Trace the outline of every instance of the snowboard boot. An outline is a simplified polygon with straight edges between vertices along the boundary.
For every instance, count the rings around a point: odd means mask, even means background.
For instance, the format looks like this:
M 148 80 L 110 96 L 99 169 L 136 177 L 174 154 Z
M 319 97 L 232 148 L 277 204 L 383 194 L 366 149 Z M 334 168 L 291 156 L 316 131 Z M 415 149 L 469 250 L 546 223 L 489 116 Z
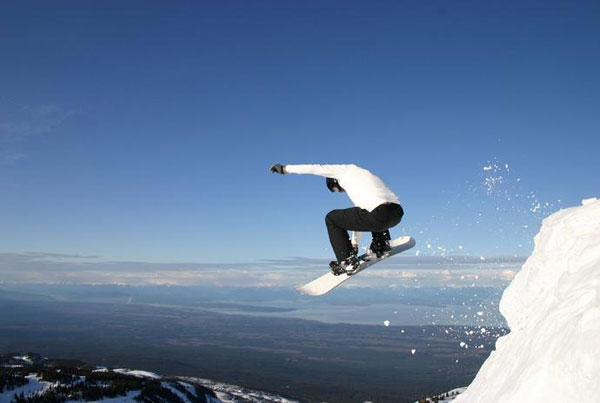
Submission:
M 355 255 L 352 255 L 346 259 L 342 261 L 331 261 L 329 265 L 332 273 L 336 276 L 346 273 L 345 274 L 351 275 L 359 268 L 360 263 Z
M 371 252 L 377 256 L 377 258 L 381 258 L 385 256 L 391 249 L 390 243 L 391 237 L 388 229 L 387 231 L 381 232 L 375 232 L 371 234 L 373 238 L 370 247 Z

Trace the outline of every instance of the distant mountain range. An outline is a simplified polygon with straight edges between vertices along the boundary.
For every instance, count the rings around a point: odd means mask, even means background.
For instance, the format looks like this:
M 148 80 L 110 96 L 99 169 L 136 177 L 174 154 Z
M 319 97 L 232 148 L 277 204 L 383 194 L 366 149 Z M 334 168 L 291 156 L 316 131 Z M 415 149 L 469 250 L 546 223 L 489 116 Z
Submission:
M 219 383 L 204 379 L 188 377 L 165 377 L 146 371 L 91 366 L 82 361 L 45 358 L 36 353 L 8 353 L 0 355 L 0 403 L 45 402 L 60 402 L 93 401 L 117 403 L 134 402 L 163 402 L 192 403 L 263 402 L 292 403 L 293 401 L 277 396 L 233 385 Z

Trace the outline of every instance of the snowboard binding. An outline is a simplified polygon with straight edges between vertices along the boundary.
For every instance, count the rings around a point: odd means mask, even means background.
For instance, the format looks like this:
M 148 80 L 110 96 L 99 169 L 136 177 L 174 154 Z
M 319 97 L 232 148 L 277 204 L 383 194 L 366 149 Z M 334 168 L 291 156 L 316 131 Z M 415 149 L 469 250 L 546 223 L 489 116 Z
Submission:
M 329 265 L 332 273 L 336 276 L 343 274 L 351 275 L 355 273 L 360 266 L 360 262 L 355 255 L 352 255 L 346 259 L 342 261 L 331 261 Z
M 369 249 L 378 259 L 388 256 L 391 249 L 390 242 L 391 237 L 390 236 L 389 230 L 377 233 L 373 233 L 373 239 Z

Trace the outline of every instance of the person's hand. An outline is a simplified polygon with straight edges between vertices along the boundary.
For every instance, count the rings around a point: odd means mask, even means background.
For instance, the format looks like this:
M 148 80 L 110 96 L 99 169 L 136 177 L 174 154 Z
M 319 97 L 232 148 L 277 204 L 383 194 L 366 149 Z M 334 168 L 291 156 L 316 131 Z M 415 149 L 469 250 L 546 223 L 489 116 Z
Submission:
M 282 175 L 286 173 L 283 165 L 279 164 L 275 164 L 270 167 L 270 172 L 273 173 L 277 173 Z

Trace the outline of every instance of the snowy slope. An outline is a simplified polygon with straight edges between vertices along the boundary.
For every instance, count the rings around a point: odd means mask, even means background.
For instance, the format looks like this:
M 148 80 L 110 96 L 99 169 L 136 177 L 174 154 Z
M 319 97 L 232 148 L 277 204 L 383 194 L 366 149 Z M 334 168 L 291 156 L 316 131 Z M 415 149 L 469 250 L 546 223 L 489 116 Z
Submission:
M 80 361 L 51 360 L 34 353 L 23 355 L 9 354 L 0 354 L 0 403 L 11 403 L 16 401 L 19 396 L 32 401 L 63 401 L 70 402 L 92 401 L 112 403 L 134 403 L 142 400 L 146 402 L 217 403 L 222 403 L 212 391 L 197 382 L 185 382 L 176 377 L 165 377 L 146 371 L 123 369 L 94 368 Z
M 486 361 L 470 386 L 454 401 L 462 403 L 493 402 L 599 402 L 600 396 L 600 199 L 583 200 L 582 206 L 562 210 L 545 219 L 540 232 L 536 235 L 534 251 L 505 292 L 500 303 L 500 310 L 506 319 L 511 332 L 497 341 L 495 350 Z
M 26 396 L 32 396 L 36 394 L 45 391 L 53 385 L 51 383 L 43 381 L 35 374 L 31 374 L 25 377 L 29 381 L 25 386 L 18 387 L 13 390 L 8 391 L 0 391 L 0 403 L 9 403 L 13 402 L 18 395 L 22 394 Z
M 280 396 L 235 385 L 221 383 L 206 379 L 187 377 L 165 377 L 148 371 L 125 369 L 111 369 L 104 367 L 91 367 L 80 361 L 50 360 L 37 354 L 22 355 L 10 354 L 0 354 L 0 403 L 12 403 L 18 395 L 38 400 L 53 401 L 65 398 L 67 403 L 85 401 L 92 401 L 112 403 L 133 403 L 142 400 L 148 402 L 169 402 L 192 403 L 196 402 L 219 403 L 237 402 L 258 403 L 268 402 L 277 403 L 294 403 L 294 401 Z
M 251 403 L 297 403 L 297 401 L 289 399 L 265 392 L 251 389 L 236 385 L 217 382 L 207 379 L 189 377 L 181 378 L 182 379 L 187 379 L 200 384 L 213 390 L 222 403 L 234 403 L 238 402 Z

